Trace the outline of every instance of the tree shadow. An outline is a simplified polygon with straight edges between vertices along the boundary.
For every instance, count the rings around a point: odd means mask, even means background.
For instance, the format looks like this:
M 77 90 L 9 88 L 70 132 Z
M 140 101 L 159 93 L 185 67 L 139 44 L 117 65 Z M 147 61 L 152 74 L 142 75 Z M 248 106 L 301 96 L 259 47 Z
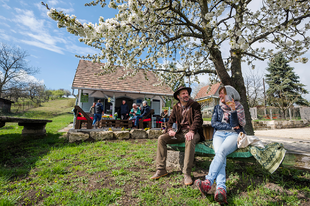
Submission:
M 55 134 L 51 133 L 48 133 L 47 136 L 42 138 L 24 137 L 19 133 L 12 133 L 10 134 L 6 134 L 0 135 L 0 178 L 4 180 L 8 181 L 25 178 L 29 175 L 30 170 L 34 167 L 36 162 L 41 159 L 44 155 L 48 154 L 52 148 L 60 148 L 68 145 L 68 141 L 66 139 L 58 138 L 63 135 L 60 133 Z

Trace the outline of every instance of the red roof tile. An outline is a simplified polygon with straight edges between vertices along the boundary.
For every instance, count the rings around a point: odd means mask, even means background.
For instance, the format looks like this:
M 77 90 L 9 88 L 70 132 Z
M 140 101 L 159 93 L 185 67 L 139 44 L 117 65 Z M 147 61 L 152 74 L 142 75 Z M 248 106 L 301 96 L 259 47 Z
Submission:
M 202 87 L 196 95 L 194 99 L 196 100 L 202 98 L 212 95 L 216 95 L 215 94 L 219 88 L 221 83 L 217 83 L 212 85 L 210 91 L 209 88 L 210 85 L 209 85 Z
M 130 92 L 137 93 L 135 92 L 144 93 L 149 93 L 167 95 L 173 95 L 174 92 L 167 85 L 159 86 L 154 86 L 154 84 L 158 83 L 158 80 L 153 72 L 149 71 L 147 73 L 148 80 L 145 79 L 142 68 L 135 76 L 129 76 L 122 80 L 117 79 L 124 75 L 128 71 L 124 71 L 124 67 L 118 67 L 117 71 L 113 73 L 109 74 L 101 75 L 94 75 L 103 71 L 99 68 L 105 64 L 103 63 L 92 63 L 91 61 L 81 60 L 80 59 L 72 85 L 72 88 L 79 89 L 91 89 L 120 92 Z

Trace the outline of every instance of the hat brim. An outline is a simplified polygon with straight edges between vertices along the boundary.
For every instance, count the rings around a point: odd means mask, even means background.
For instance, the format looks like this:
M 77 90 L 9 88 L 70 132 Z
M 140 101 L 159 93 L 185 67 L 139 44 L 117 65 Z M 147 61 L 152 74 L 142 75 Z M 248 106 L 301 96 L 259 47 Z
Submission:
M 180 89 L 179 89 L 175 92 L 173 96 L 174 96 L 175 99 L 179 101 L 179 98 L 178 100 L 177 95 L 179 95 L 179 92 L 182 90 L 186 89 L 188 91 L 189 95 L 189 97 L 192 91 L 193 90 L 189 87 L 184 87 Z

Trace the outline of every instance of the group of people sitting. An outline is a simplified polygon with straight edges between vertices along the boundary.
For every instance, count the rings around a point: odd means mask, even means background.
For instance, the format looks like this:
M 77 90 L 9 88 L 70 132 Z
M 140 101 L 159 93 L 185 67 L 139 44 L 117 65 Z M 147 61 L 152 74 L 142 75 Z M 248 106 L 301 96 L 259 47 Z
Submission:
M 121 119 L 124 120 L 133 120 L 134 122 L 134 127 L 132 128 L 137 128 L 139 124 L 139 122 L 143 117 L 147 118 L 151 118 L 151 116 L 149 113 L 151 109 L 147 104 L 147 100 L 142 102 L 142 106 L 138 107 L 137 103 L 133 103 L 132 108 L 130 111 L 128 106 L 125 99 L 124 101 L 123 99 L 121 107 L 120 105 L 120 111 Z M 101 119 L 102 114 L 104 114 L 103 105 L 101 104 L 101 100 L 98 100 L 98 103 L 94 102 L 89 111 L 92 114 L 94 114 L 93 127 L 96 128 L 96 122 L 100 121 Z
M 124 119 L 135 120 L 134 127 L 138 127 L 140 119 L 144 117 L 147 118 L 151 118 L 151 116 L 149 113 L 151 109 L 149 105 L 147 105 L 147 101 L 143 101 L 142 104 L 142 106 L 138 107 L 139 106 L 135 103 L 133 103 L 132 108 L 129 112 L 129 110 L 128 106 L 125 100 L 123 100 L 120 109 L 121 119 Z M 166 108 L 162 113 L 158 121 L 162 122 L 161 123 L 161 127 L 164 129 L 166 128 L 168 120 L 169 120 L 168 111 Z

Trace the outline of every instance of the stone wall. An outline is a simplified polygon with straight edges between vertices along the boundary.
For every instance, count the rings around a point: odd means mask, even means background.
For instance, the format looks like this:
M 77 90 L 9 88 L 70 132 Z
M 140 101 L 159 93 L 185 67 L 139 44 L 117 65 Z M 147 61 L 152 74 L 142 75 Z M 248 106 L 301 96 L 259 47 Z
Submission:
M 250 111 L 251 119 L 257 119 L 257 107 L 252 107 L 254 108 L 250 108 Z
M 309 121 L 310 121 L 310 107 L 301 107 L 300 109 L 300 113 L 301 119 L 305 119 Z
M 157 138 L 162 134 L 162 130 L 153 130 L 153 129 L 146 131 L 142 130 L 134 129 L 130 131 L 122 131 L 118 130 L 114 131 L 104 131 L 100 129 L 72 129 L 68 131 L 67 136 L 68 141 L 71 143 L 79 141 L 85 141 L 89 140 L 94 141 L 111 140 L 113 139 L 117 140 L 136 139 L 152 139 Z
M 254 129 L 255 130 L 259 130 L 274 129 L 278 129 L 295 128 L 300 128 L 305 127 L 309 125 L 309 122 L 306 120 L 295 120 L 279 121 L 274 120 L 270 121 L 254 121 L 252 122 Z

